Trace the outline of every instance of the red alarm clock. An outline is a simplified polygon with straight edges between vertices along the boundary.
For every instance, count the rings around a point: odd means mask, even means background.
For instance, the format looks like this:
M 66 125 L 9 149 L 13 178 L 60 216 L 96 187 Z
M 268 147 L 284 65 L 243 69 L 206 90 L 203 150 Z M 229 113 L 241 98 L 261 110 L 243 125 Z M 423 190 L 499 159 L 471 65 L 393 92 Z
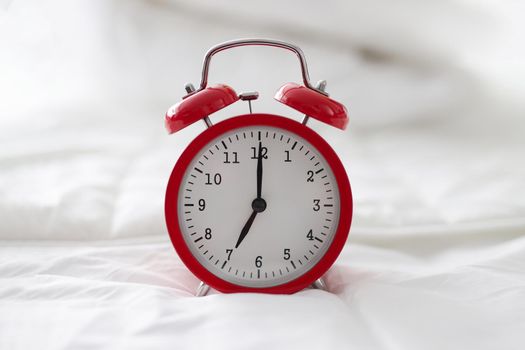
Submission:
M 196 91 L 190 83 L 186 85 L 187 95 L 168 110 L 165 119 L 167 130 L 174 133 L 199 120 L 204 120 L 208 128 L 195 138 L 182 153 L 169 178 L 165 201 L 165 216 L 170 237 L 176 251 L 186 266 L 202 281 L 197 294 L 205 295 L 210 286 L 221 292 L 293 293 L 311 285 L 321 288 L 325 285 L 321 278 L 334 262 L 345 244 L 351 224 L 353 204 L 350 185 L 344 166 L 334 151 L 324 139 L 306 125 L 310 117 L 340 129 L 345 129 L 348 119 L 345 106 L 327 96 L 324 80 L 314 87 L 310 83 L 304 54 L 298 47 L 281 41 L 256 39 L 245 39 L 226 42 L 211 48 L 205 56 L 200 86 Z M 206 86 L 211 57 L 222 50 L 245 45 L 258 45 L 282 48 L 292 51 L 299 58 L 304 86 L 288 82 L 278 90 L 275 96 L 276 100 L 306 115 L 301 122 L 281 116 L 264 113 L 251 113 L 251 101 L 257 99 L 258 93 L 238 94 L 228 85 Z M 240 100 L 247 100 L 250 105 L 250 114 L 235 116 L 213 125 L 209 118 L 212 113 Z

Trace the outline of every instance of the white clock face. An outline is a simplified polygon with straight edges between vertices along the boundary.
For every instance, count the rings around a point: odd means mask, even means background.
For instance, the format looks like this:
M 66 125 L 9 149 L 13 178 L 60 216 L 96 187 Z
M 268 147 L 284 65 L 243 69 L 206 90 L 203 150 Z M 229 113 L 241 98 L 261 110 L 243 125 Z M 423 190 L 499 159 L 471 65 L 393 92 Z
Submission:
M 257 288 L 269 287 L 283 284 L 299 277 L 312 268 L 325 254 L 333 239 L 339 222 L 340 206 L 337 182 L 330 166 L 317 149 L 304 139 L 286 130 L 265 126 L 249 126 L 235 129 L 214 139 L 198 152 L 186 169 L 179 192 L 178 203 L 179 225 L 185 242 L 196 259 L 209 271 L 221 279 L 239 285 Z

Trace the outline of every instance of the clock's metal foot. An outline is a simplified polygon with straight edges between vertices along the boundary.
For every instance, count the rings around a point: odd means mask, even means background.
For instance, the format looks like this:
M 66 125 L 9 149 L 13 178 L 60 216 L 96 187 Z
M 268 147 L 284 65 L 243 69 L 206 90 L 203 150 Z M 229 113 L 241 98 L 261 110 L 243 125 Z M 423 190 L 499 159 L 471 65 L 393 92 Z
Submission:
M 324 281 L 322 277 L 313 282 L 312 287 L 312 288 L 317 289 L 324 290 L 322 291 L 327 291 L 326 283 Z
M 206 296 L 210 288 L 210 286 L 201 281 L 198 287 L 197 288 L 196 292 L 196 296 L 200 297 L 201 296 Z

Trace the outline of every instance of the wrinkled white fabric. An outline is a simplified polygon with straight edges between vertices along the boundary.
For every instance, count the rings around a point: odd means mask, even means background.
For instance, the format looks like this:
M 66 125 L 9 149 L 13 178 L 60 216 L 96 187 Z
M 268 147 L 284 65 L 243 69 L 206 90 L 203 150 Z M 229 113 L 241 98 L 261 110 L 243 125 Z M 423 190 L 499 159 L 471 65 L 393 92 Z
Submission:
M 519 4 L 415 1 L 332 2 L 270 1 L 249 6 L 237 0 L 224 4 L 207 0 L 142 2 L 66 1 L 37 2 L 14 0 L 0 4 L 0 349 L 174 349 L 281 349 L 329 348 L 338 349 L 522 349 L 525 343 L 525 144 L 523 46 L 520 39 L 524 23 Z M 170 244 L 164 224 L 163 202 L 166 183 L 173 166 L 185 146 L 205 127 L 199 122 L 169 137 L 162 126 L 166 109 L 181 98 L 185 81 L 199 83 L 201 58 L 209 46 L 236 37 L 273 37 L 294 42 L 304 49 L 313 81 L 327 79 L 329 93 L 349 107 L 349 130 L 344 133 L 312 120 L 309 125 L 331 143 L 347 168 L 354 194 L 354 219 L 348 244 L 326 278 L 329 292 L 308 289 L 291 296 L 211 294 L 201 298 L 192 297 L 199 282 L 182 264 Z M 261 96 L 253 109 L 298 118 L 302 116 L 271 99 L 275 91 L 286 81 L 300 81 L 296 58 L 286 52 L 251 48 L 218 54 L 212 61 L 210 81 L 230 84 L 238 92 L 258 90 Z M 248 110 L 240 101 L 211 117 L 214 122 Z
M 207 297 L 193 297 L 198 282 L 184 267 L 173 251 L 167 238 L 137 239 L 127 241 L 42 244 L 38 242 L 10 243 L 0 248 L 0 349 L 25 349 L 37 347 L 46 349 L 121 348 L 193 349 L 212 348 L 226 349 L 305 348 L 414 349 L 460 349 L 473 346 L 479 349 L 521 349 L 525 316 L 524 292 L 525 238 L 518 235 L 498 238 L 498 232 L 490 232 L 490 243 L 461 247 L 464 237 L 447 237 L 447 242 L 431 253 L 391 248 L 388 240 L 376 240 L 373 245 L 352 238 L 326 279 L 331 292 L 308 290 L 289 296 L 251 294 L 243 295 L 224 295 L 213 292 Z M 392 239 L 398 247 L 403 240 Z

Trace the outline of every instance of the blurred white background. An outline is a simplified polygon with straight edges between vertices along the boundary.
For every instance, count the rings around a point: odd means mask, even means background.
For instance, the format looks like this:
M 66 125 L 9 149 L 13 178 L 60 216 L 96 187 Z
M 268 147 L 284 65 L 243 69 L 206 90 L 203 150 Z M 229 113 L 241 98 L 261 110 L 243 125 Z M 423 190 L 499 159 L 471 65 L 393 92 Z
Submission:
M 524 31 L 523 10 L 520 2 L 466 1 L 395 1 L 347 2 L 267 1 L 263 3 L 196 1 L 14 1 L 4 1 L 0 8 L 0 214 L 4 223 L 0 237 L 12 239 L 55 237 L 66 239 L 101 238 L 163 234 L 162 201 L 166 179 L 182 148 L 204 128 L 201 122 L 171 137 L 163 132 L 163 115 L 168 107 L 182 98 L 184 82 L 199 83 L 202 58 L 208 48 L 220 42 L 241 37 L 268 37 L 293 42 L 305 51 L 313 81 L 326 78 L 331 96 L 347 105 L 351 119 L 347 133 L 314 122 L 310 125 L 327 139 L 341 155 L 349 173 L 356 202 L 354 232 L 472 222 L 513 224 L 522 220 L 525 209 L 523 157 L 525 70 L 523 63 L 525 47 L 520 37 Z M 283 50 L 264 48 L 241 48 L 218 54 L 212 62 L 210 83 L 227 83 L 239 92 L 257 90 L 261 96 L 254 109 L 298 118 L 298 114 L 272 100 L 274 92 L 287 81 L 301 81 L 296 57 Z M 247 111 L 241 102 L 218 113 L 214 121 Z

